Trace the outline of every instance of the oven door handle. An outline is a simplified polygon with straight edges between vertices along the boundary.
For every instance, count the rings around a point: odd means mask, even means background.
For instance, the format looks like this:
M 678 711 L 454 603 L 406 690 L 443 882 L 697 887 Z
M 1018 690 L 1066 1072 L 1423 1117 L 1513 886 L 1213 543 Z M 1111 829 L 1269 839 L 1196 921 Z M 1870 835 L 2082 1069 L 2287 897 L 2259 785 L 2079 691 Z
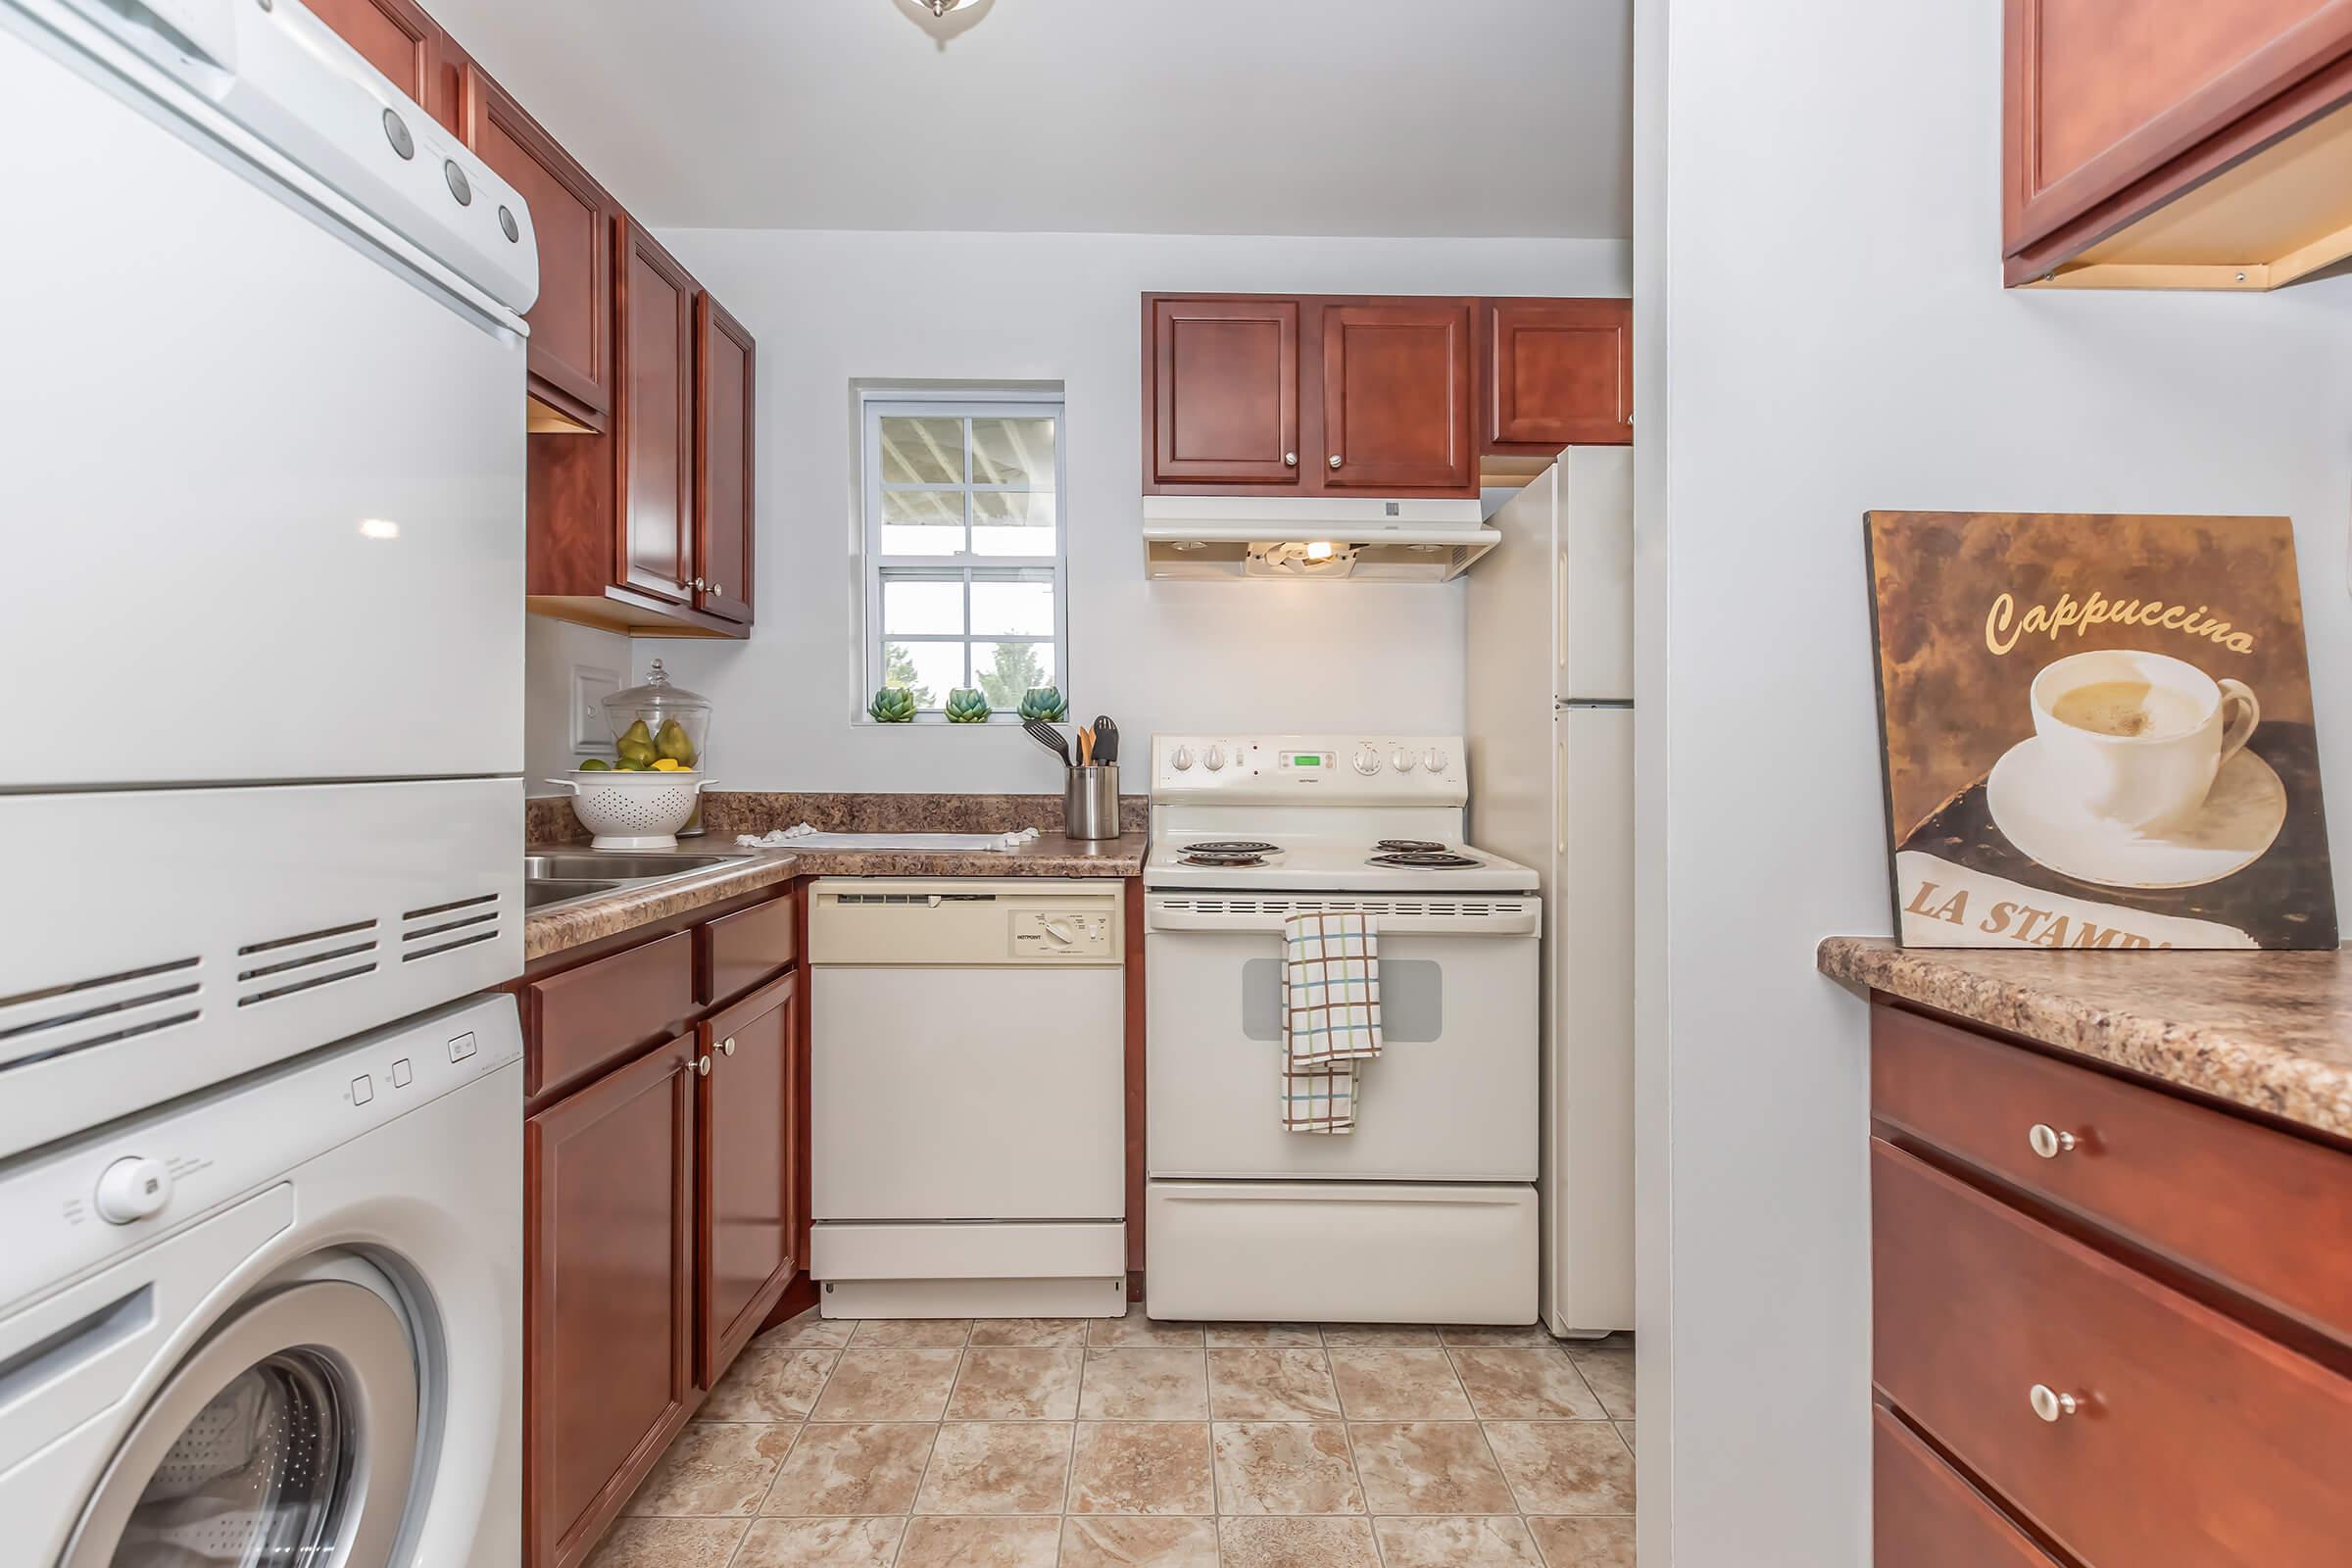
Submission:
M 1250 933 L 1281 938 L 1287 915 L 1297 909 L 1368 913 L 1381 936 L 1508 937 L 1538 935 L 1541 928 L 1541 904 L 1537 896 L 1512 894 L 1489 900 L 1453 897 L 1444 901 L 1395 900 L 1394 905 L 1418 905 L 1403 908 L 1389 906 L 1393 901 L 1351 901 L 1306 902 L 1202 899 L 1186 896 L 1149 896 L 1145 906 L 1148 932 Z

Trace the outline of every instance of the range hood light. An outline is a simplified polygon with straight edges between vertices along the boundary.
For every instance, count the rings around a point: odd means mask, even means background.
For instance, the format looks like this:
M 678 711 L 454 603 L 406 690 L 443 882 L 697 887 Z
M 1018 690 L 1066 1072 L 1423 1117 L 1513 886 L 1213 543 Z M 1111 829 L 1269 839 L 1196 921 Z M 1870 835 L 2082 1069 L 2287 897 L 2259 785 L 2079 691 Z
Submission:
M 1413 552 L 1423 554 L 1433 554 L 1439 551 L 1441 547 L 1435 544 L 1427 543 L 1418 543 L 1407 547 Z
M 1330 561 L 1335 553 L 1335 547 L 1331 541 L 1312 541 L 1305 544 L 1303 552 L 1303 560 L 1309 564 L 1321 564 Z
M 1200 540 L 1184 540 L 1172 542 L 1171 549 L 1180 552 L 1192 552 L 1205 549 L 1205 542 Z

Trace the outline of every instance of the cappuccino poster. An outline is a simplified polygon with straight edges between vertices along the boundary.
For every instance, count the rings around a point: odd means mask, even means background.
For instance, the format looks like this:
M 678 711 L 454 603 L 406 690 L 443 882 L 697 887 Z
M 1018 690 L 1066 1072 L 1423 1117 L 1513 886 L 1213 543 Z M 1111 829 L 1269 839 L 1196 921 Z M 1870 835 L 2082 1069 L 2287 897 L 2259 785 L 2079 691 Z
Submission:
M 1865 517 L 1897 929 L 1905 946 L 2101 951 L 2243 948 L 2332 949 L 2338 940 L 2292 535 L 2286 518 L 1874 512 Z

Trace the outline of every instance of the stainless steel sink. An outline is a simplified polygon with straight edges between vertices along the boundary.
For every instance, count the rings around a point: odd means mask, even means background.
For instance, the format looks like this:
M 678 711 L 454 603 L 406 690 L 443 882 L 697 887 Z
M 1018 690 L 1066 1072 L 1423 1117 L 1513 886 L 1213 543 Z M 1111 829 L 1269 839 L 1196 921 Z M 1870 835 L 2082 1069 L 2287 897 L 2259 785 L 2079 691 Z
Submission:
M 588 879 L 531 877 L 526 874 L 523 893 L 526 912 L 611 891 L 622 885 L 618 882 Z
M 745 854 L 656 853 L 581 850 L 550 850 L 527 853 L 523 863 L 526 882 L 564 880 L 640 881 L 658 879 L 752 858 Z

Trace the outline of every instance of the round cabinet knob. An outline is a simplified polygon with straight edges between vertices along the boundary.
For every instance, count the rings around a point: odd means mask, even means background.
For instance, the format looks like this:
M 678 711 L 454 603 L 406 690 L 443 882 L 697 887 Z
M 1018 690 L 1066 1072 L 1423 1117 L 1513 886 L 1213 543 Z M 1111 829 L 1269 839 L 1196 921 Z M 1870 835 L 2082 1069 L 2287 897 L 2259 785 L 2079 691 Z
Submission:
M 1415 765 L 1415 758 L 1411 752 L 1398 747 L 1392 752 L 1390 760 L 1391 765 L 1398 771 L 1410 771 Z
M 2046 1385 L 2037 1383 L 2031 1388 L 2029 1397 L 2032 1410 L 2043 1422 L 2054 1423 L 2078 1413 L 2082 1405 L 2075 1395 L 2057 1392 Z
M 1294 452 L 1285 452 L 1284 461 L 1286 466 L 1295 467 L 1298 464 L 1298 454 Z
M 1211 771 L 1218 771 L 1224 766 L 1226 760 L 1225 754 L 1220 746 L 1211 745 L 1203 758 L 1204 765 Z
M 1380 770 L 1381 760 L 1377 753 L 1368 745 L 1360 745 L 1353 754 L 1352 764 L 1356 771 L 1367 776 L 1374 775 Z
M 2056 1129 L 2045 1123 L 2036 1123 L 2029 1130 L 2029 1144 L 2034 1153 L 2046 1159 L 2055 1158 L 2078 1148 L 2079 1140 L 2074 1133 Z
M 121 1226 L 150 1217 L 168 1206 L 172 1191 L 172 1177 L 163 1161 L 139 1157 L 123 1157 L 110 1164 L 99 1178 L 93 1203 L 102 1220 Z
M 1424 754 L 1423 764 L 1428 771 L 1435 773 L 1443 772 L 1449 764 L 1450 758 L 1443 749 L 1431 748 Z
M 714 597 L 723 597 L 725 592 L 722 586 L 713 580 L 710 585 L 709 592 Z
M 1342 456 L 1334 454 L 1328 459 L 1330 468 L 1335 469 L 1341 468 L 1343 462 Z
M 698 1058 L 696 1069 L 700 1075 L 707 1077 L 711 1070 L 712 1063 L 710 1055 L 706 1054 Z
M 1189 770 L 1193 764 L 1193 755 L 1187 747 L 1179 746 L 1170 758 L 1171 765 L 1179 771 Z
M 724 1054 L 731 1056 L 737 1052 L 737 1041 L 735 1037 L 729 1036 L 722 1042 L 721 1049 Z

